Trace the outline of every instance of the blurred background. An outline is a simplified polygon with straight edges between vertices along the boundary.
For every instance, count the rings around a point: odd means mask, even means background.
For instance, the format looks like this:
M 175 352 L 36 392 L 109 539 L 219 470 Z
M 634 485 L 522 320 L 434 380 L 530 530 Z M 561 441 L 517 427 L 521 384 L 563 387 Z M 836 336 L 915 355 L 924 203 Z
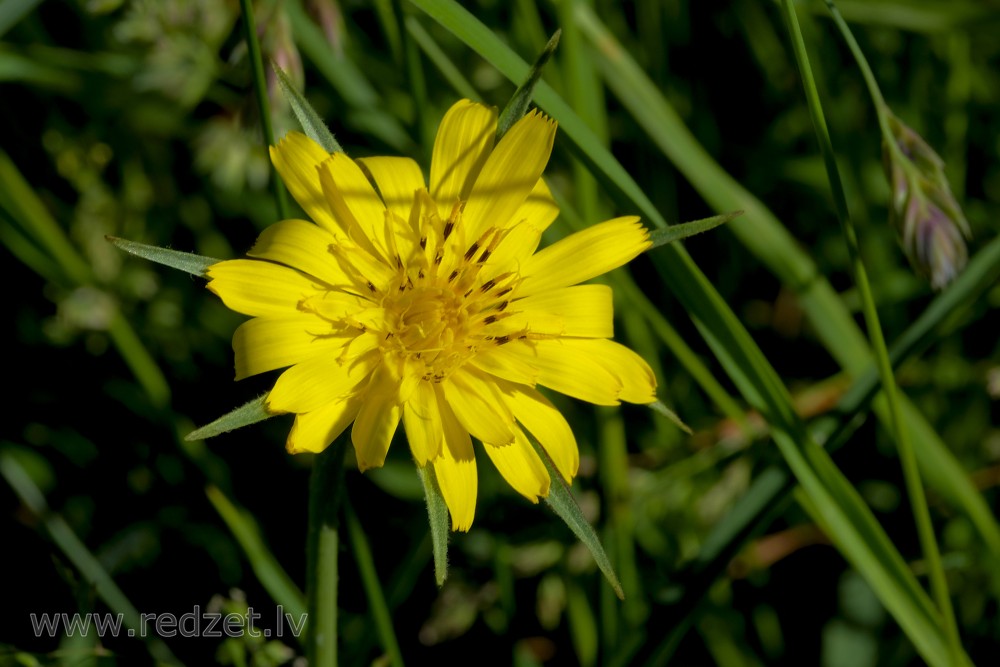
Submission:
M 108 574 L 139 613 L 255 609 L 273 627 L 276 567 L 303 588 L 310 457 L 284 453 L 291 417 L 280 417 L 203 442 L 184 442 L 183 435 L 269 389 L 276 373 L 234 384 L 231 335 L 241 321 L 193 277 L 125 255 L 105 241 L 106 234 L 224 259 L 243 255 L 263 228 L 277 220 L 238 4 L 228 0 L 5 0 L 0 3 L 0 230 L 6 289 L 7 388 L 0 434 L 3 567 L 0 577 L 0 663 L 140 664 L 165 657 L 162 647 L 133 638 L 36 637 L 28 613 L 108 611 L 111 601 L 80 569 L 80 558 Z M 481 465 L 478 511 L 471 533 L 452 535 L 449 580 L 436 588 L 422 490 L 400 431 L 383 470 L 346 474 L 347 496 L 373 554 L 403 657 L 413 665 L 432 660 L 528 665 L 618 664 L 879 666 L 922 664 L 911 645 L 868 586 L 794 501 L 781 501 L 715 577 L 701 582 L 690 573 L 713 528 L 738 504 L 764 469 L 781 462 L 765 426 L 747 407 L 647 257 L 616 277 L 616 337 L 641 353 L 657 370 L 663 400 L 695 431 L 691 437 L 641 406 L 602 409 L 557 397 L 580 442 L 583 461 L 573 490 L 616 564 L 628 597 L 619 603 L 584 549 L 552 512 L 518 497 L 489 465 Z M 691 175 L 694 149 L 656 135 L 656 107 L 618 73 L 599 31 L 607 29 L 712 160 L 776 215 L 860 323 L 846 254 L 780 13 L 772 2 L 481 0 L 468 9 L 528 62 L 560 26 L 563 41 L 543 77 L 606 144 L 670 223 L 708 217 L 718 208 L 711 179 Z M 406 1 L 260 0 L 254 6 L 263 54 L 285 69 L 352 156 L 407 154 L 426 168 L 437 122 L 456 98 L 472 95 L 502 108 L 516 87 L 431 18 Z M 843 1 L 841 5 L 894 112 L 942 154 L 950 184 L 972 227 L 971 256 L 1000 229 L 1000 3 L 902 0 Z M 894 341 L 935 298 L 926 281 L 914 275 L 887 221 L 889 200 L 876 116 L 857 67 L 819 2 L 801 2 L 799 11 L 887 338 Z M 899 383 L 996 511 L 1000 478 L 1000 287 L 994 284 L 970 305 L 954 312 L 927 351 L 901 365 Z M 809 420 L 830 410 L 851 383 L 821 327 L 805 313 L 790 275 L 778 269 L 788 252 L 748 246 L 753 230 L 726 227 L 684 242 L 687 250 L 751 332 Z M 966 649 L 981 665 L 995 661 L 1000 631 L 1000 566 L 968 517 L 931 490 L 930 501 Z M 876 419 L 862 423 L 836 459 L 922 581 L 924 571 L 893 443 Z M 568 143 L 560 138 L 546 174 L 565 212 L 547 234 L 551 242 L 583 224 L 636 212 L 593 176 Z M 343 664 L 388 664 L 356 563 L 357 544 L 345 536 L 341 556 L 340 625 Z M 178 662 L 274 666 L 302 659 L 302 646 L 285 638 L 163 639 Z M 274 80 L 268 82 L 276 136 L 298 127 Z M 715 380 L 727 409 L 691 373 L 696 361 Z M 680 364 L 670 336 L 687 343 L 695 362 Z M 656 314 L 632 307 L 631 284 Z

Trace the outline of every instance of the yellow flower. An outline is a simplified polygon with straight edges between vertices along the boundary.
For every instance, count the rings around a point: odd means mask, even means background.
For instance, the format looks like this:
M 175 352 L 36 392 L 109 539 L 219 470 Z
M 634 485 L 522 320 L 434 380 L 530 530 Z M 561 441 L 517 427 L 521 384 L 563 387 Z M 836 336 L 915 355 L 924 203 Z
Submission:
M 648 233 L 633 216 L 600 223 L 535 252 L 542 234 L 559 212 L 541 175 L 550 156 L 556 124 L 536 111 L 525 116 L 495 145 L 496 109 L 461 100 L 444 116 L 434 144 L 429 190 L 415 161 L 398 157 L 350 158 L 342 153 L 329 154 L 303 134 L 291 133 L 271 150 L 272 160 L 289 190 L 314 222 L 287 219 L 264 230 L 247 258 L 221 262 L 209 268 L 210 287 L 231 309 L 254 317 L 236 330 L 233 341 L 237 379 L 285 367 L 265 402 L 269 411 L 297 415 L 286 444 L 290 453 L 322 451 L 353 422 L 352 437 L 360 470 L 381 466 L 401 420 L 417 466 L 432 465 L 455 530 L 469 530 L 478 491 L 472 437 L 482 442 L 485 452 L 512 487 L 533 502 L 548 494 L 551 479 L 527 436 L 533 436 L 568 483 L 576 475 L 579 455 L 574 435 L 562 414 L 534 387 L 538 385 L 599 405 L 655 402 L 655 379 L 649 367 L 636 353 L 612 341 L 612 294 L 608 286 L 578 284 L 626 263 L 649 247 Z

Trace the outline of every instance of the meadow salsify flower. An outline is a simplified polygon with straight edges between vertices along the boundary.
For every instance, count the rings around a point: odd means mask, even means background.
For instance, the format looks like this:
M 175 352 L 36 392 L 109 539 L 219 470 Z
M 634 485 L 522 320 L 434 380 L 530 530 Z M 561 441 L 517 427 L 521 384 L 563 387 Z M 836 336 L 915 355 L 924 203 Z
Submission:
M 542 233 L 559 214 L 542 176 L 552 148 L 557 124 L 535 110 L 516 123 L 495 146 L 497 110 L 469 101 L 459 101 L 443 117 L 433 149 L 429 188 L 416 162 L 398 157 L 349 158 L 345 153 L 329 154 L 303 134 L 291 133 L 271 150 L 272 160 L 292 195 L 313 220 L 283 220 L 263 231 L 247 258 L 221 262 L 209 267 L 209 287 L 229 308 L 253 317 L 237 329 L 233 341 L 237 379 L 286 367 L 265 401 L 268 411 L 297 415 L 286 444 L 290 452 L 320 452 L 349 426 L 360 470 L 381 466 L 400 421 L 417 466 L 432 466 L 455 530 L 469 530 L 474 516 L 478 480 L 472 438 L 482 442 L 483 450 L 511 486 L 533 502 L 547 495 L 552 480 L 528 438 L 533 436 L 568 483 L 576 475 L 580 455 L 569 423 L 535 385 L 599 405 L 655 402 L 655 381 L 651 368 L 637 354 L 612 340 L 612 292 L 606 285 L 580 283 L 625 264 L 650 246 L 647 230 L 632 216 L 599 223 L 536 252 Z

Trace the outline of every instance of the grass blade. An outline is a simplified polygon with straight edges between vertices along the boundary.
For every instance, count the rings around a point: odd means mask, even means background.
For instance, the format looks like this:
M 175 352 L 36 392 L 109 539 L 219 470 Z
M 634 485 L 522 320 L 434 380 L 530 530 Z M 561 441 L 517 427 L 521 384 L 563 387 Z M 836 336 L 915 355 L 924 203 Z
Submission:
M 146 637 L 146 623 L 142 619 L 139 612 L 113 580 L 111 576 L 60 515 L 50 509 L 44 496 L 29 474 L 11 453 L 6 448 L 0 452 L 0 473 L 25 505 L 41 520 L 50 538 L 80 573 L 84 579 L 113 612 L 120 614 L 125 627 L 134 632 L 135 636 Z M 150 653 L 156 660 L 171 664 L 181 664 L 160 639 L 150 638 L 148 644 Z
M 246 510 L 236 506 L 218 487 L 210 485 L 206 487 L 206 495 L 244 551 L 258 580 L 276 603 L 281 605 L 296 618 L 301 618 L 306 611 L 305 597 L 282 567 L 265 543 L 256 521 Z
M 825 520 L 839 532 L 844 553 L 871 582 L 889 583 L 880 589 L 885 603 L 929 661 L 941 665 L 943 641 L 937 619 L 926 616 L 928 601 L 903 561 L 858 495 L 842 492 L 851 485 L 840 478 L 831 482 L 825 477 L 841 475 L 822 449 L 812 442 L 797 417 L 785 387 L 737 318 L 684 251 L 676 245 L 670 245 L 665 252 L 652 255 L 658 270 L 696 322 L 704 337 L 747 399 L 764 414 L 775 429 L 775 439 L 794 473 L 826 516 Z M 635 183 L 558 96 L 541 83 L 535 100 L 560 122 L 562 130 L 595 165 L 599 174 L 614 180 L 656 226 L 666 227 L 666 223 Z M 514 81 L 522 77 L 528 66 L 507 48 L 490 31 L 456 3 L 446 0 L 411 0 L 417 5 Z M 817 475 L 816 466 L 823 467 L 823 476 Z

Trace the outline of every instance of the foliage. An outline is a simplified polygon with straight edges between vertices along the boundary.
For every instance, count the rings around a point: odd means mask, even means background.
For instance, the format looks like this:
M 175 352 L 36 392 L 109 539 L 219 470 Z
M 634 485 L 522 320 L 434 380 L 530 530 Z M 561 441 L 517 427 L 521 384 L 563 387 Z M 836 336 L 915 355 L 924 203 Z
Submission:
M 596 528 L 626 597 L 620 602 L 586 550 L 552 512 L 516 497 L 489 466 L 482 466 L 476 525 L 468 535 L 449 534 L 448 578 L 440 589 L 443 532 L 429 530 L 423 489 L 404 446 L 393 446 L 385 468 L 343 476 L 343 535 L 322 553 L 340 553 L 336 621 L 342 663 L 481 659 L 507 664 L 745 664 L 902 665 L 947 660 L 904 480 L 852 273 L 790 40 L 777 4 L 740 0 L 721 6 L 672 0 L 476 3 L 470 13 L 445 0 L 361 3 L 320 0 L 253 2 L 263 60 L 280 66 L 287 78 L 266 67 L 255 82 L 237 2 L 83 0 L 73 3 L 0 3 L 0 120 L 0 238 L 8 271 L 13 365 L 0 453 L 7 562 L 0 656 L 39 661 L 68 659 L 273 665 L 307 654 L 304 636 L 218 638 L 35 636 L 29 612 L 122 612 L 132 627 L 137 614 L 257 610 L 266 629 L 306 608 L 310 457 L 284 453 L 289 420 L 281 416 L 201 442 L 184 437 L 239 405 L 262 420 L 259 396 L 273 385 L 273 376 L 232 383 L 231 334 L 241 320 L 204 289 L 204 280 L 123 254 L 105 238 L 129 239 L 139 256 L 157 246 L 181 251 L 161 257 L 197 276 L 205 267 L 186 252 L 220 260 L 240 256 L 278 215 L 254 88 L 267 99 L 276 139 L 305 120 L 353 156 L 402 154 L 427 166 L 437 121 L 459 96 L 471 95 L 503 109 L 557 28 L 562 32 L 533 100 L 561 124 L 547 179 L 563 211 L 543 243 L 616 215 L 641 215 L 649 227 L 692 220 L 720 228 L 651 251 L 607 279 L 616 292 L 616 337 L 648 359 L 658 377 L 661 400 L 693 433 L 658 412 L 634 406 L 595 408 L 554 395 L 582 445 L 580 473 L 569 495 L 553 499 Z M 990 664 L 1000 630 L 1000 534 L 995 511 L 1000 477 L 999 344 L 1000 47 L 992 37 L 999 10 L 988 3 L 852 2 L 838 2 L 907 145 L 940 157 L 924 177 L 971 228 L 967 268 L 940 294 L 912 270 L 889 221 L 901 216 L 888 181 L 903 152 L 883 166 L 880 118 L 859 67 L 822 2 L 797 3 L 796 8 L 860 249 L 893 363 L 964 650 L 975 664 Z M 228 421 L 198 435 L 227 431 Z

